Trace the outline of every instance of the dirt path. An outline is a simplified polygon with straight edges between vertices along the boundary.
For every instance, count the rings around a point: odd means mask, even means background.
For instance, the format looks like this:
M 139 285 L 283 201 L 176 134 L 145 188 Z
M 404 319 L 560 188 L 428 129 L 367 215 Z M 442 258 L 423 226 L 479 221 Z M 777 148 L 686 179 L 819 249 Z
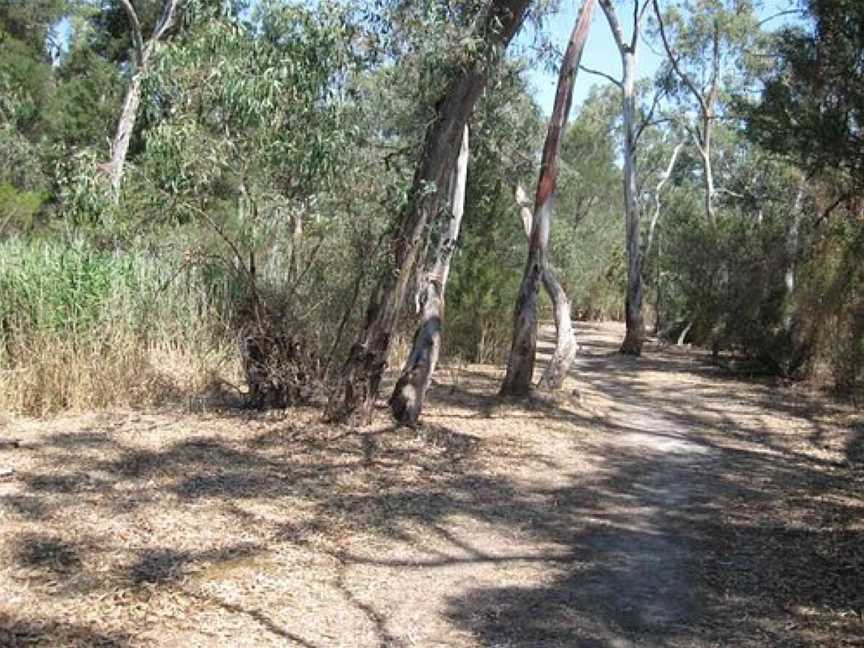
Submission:
M 20 438 L 24 447 L 0 449 L 0 464 L 15 468 L 15 475 L 0 480 L 0 646 L 474 646 L 531 648 L 658 646 L 862 646 L 864 635 L 864 429 L 857 413 L 800 392 L 726 377 L 696 353 L 650 347 L 639 361 L 614 353 L 622 329 L 615 325 L 579 325 L 582 346 L 565 399 L 502 404 L 495 395 L 501 371 L 480 365 L 442 370 L 421 432 L 394 429 L 385 418 L 362 430 L 327 427 L 314 409 L 256 418 L 229 413 L 128 412 L 11 423 L 0 434 Z

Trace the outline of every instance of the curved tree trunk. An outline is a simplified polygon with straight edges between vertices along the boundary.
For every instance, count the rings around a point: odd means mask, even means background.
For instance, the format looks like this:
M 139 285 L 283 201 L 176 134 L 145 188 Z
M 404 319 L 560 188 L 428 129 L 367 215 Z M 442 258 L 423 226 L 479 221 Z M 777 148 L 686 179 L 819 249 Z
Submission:
M 521 396 L 530 393 L 536 356 L 538 298 L 540 283 L 546 275 L 546 285 L 554 299 L 559 298 L 556 307 L 556 323 L 560 320 L 555 353 L 550 361 L 555 367 L 547 368 L 548 380 L 543 381 L 544 385 L 560 385 L 572 359 L 575 348 L 570 322 L 569 303 L 560 286 L 551 273 L 548 250 L 549 234 L 553 216 L 554 195 L 557 182 L 561 140 L 567 121 L 572 101 L 573 87 L 596 4 L 596 0 L 584 0 L 581 11 L 572 31 L 560 70 L 554 105 L 544 146 L 531 226 L 528 256 L 514 311 L 513 336 L 506 373 L 501 389 L 502 395 Z M 562 317 L 559 309 L 566 304 L 567 313 Z
M 552 269 L 548 267 L 544 270 L 541 281 L 552 303 L 556 328 L 556 347 L 538 385 L 541 389 L 552 390 L 560 389 L 575 355 L 577 347 L 571 320 L 571 305 L 565 291 L 558 281 Z M 517 184 L 516 193 L 516 200 L 520 208 L 520 216 L 526 236 L 530 242 L 533 217 L 530 209 L 526 204 L 527 196 L 522 186 Z
M 389 401 L 392 414 L 395 420 L 402 424 L 415 426 L 421 413 L 424 400 L 436 366 L 440 350 L 440 340 L 444 314 L 444 297 L 452 258 L 459 235 L 464 211 L 469 151 L 468 146 L 468 128 L 466 124 L 458 160 L 451 181 L 452 186 L 451 211 L 450 218 L 442 221 L 434 261 L 423 275 L 419 301 L 422 307 L 422 319 L 414 337 L 412 349 Z
M 423 234 L 429 219 L 437 214 L 442 192 L 455 164 L 465 124 L 486 84 L 489 66 L 494 65 L 522 24 L 530 0 L 492 0 L 478 35 L 488 51 L 461 69 L 448 85 L 436 108 L 436 118 L 427 130 L 422 154 L 414 178 L 408 203 L 392 236 L 390 258 L 371 295 L 360 339 L 353 346 L 344 367 L 341 385 L 331 396 L 328 410 L 330 418 L 340 420 L 351 418 L 359 424 L 368 421 L 378 393 L 397 316 L 403 303 L 407 286 L 424 238 Z
M 571 319 L 571 303 L 564 290 L 555 276 L 551 268 L 546 267 L 541 280 L 552 302 L 556 328 L 556 346 L 538 385 L 542 389 L 553 391 L 560 389 L 568 372 L 576 353 L 577 345 Z

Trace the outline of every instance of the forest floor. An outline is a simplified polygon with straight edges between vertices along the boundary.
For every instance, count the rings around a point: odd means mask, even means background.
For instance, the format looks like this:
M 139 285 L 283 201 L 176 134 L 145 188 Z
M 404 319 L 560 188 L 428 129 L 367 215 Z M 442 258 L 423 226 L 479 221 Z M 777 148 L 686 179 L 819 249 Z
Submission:
M 638 361 L 614 352 L 623 332 L 619 325 L 580 324 L 577 328 L 582 347 L 563 398 L 509 404 L 495 397 L 502 370 L 482 365 L 441 369 L 420 430 L 394 429 L 382 408 L 377 423 L 361 430 L 327 426 L 314 408 L 258 416 L 245 412 L 115 412 L 54 419 L 6 421 L 0 439 L 18 438 L 21 446 L 0 448 L 0 466 L 16 471 L 0 479 L 0 646 L 494 646 L 498 647 L 759 646 L 864 646 L 864 422 L 855 410 L 814 393 L 735 376 L 709 366 L 702 351 L 650 346 Z

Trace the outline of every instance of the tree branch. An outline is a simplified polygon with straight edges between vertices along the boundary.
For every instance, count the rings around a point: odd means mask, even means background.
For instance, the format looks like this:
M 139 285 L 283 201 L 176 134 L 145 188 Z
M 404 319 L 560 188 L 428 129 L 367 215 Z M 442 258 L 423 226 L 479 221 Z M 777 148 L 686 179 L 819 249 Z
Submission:
M 674 53 L 668 40 L 657 0 L 652 0 L 653 5 L 658 24 L 659 30 L 664 48 L 672 66 L 678 76 L 691 92 L 697 100 L 704 115 L 708 115 L 709 111 L 704 98 L 693 82 L 685 72 L 680 68 L 678 59 Z
M 663 92 L 660 88 L 655 92 L 651 107 L 647 115 L 642 120 L 636 131 L 634 138 L 634 146 L 637 144 L 644 130 L 649 124 L 654 123 L 652 120 L 654 113 L 658 105 Z
M 756 24 L 756 29 L 761 28 L 765 24 L 777 18 L 787 15 L 797 14 L 801 14 L 801 11 L 798 9 L 787 10 L 781 11 L 765 18 L 760 21 Z
M 685 142 L 679 142 L 674 149 L 668 165 L 665 171 L 661 177 L 655 189 L 655 209 L 650 222 L 648 232 L 645 248 L 643 254 L 643 258 L 647 258 L 653 244 L 655 233 L 656 225 L 659 219 L 661 208 L 660 194 L 663 187 L 671 176 L 675 163 Z
M 160 40 L 164 36 L 165 32 L 172 27 L 176 17 L 176 13 L 180 0 L 166 0 L 161 17 L 154 30 L 151 40 L 154 43 Z
M 119 0 L 119 1 L 127 16 L 132 34 L 132 38 L 136 57 L 136 62 L 139 66 L 143 64 L 145 47 L 140 22 L 137 13 L 129 0 Z
M 641 22 L 647 9 L 650 4 L 651 0 L 645 0 L 645 1 L 640 10 L 639 5 L 639 0 L 634 0 L 634 21 L 633 30 L 630 47 L 631 51 L 635 52 L 640 31 Z
M 628 46 L 625 41 L 624 35 L 616 12 L 610 0 L 600 0 L 600 4 L 607 18 L 617 46 L 622 53 L 627 51 Z
M 623 83 L 610 75 L 601 71 L 592 69 L 587 67 L 583 65 L 580 65 L 579 68 L 586 73 L 602 77 L 614 84 L 621 89 Z

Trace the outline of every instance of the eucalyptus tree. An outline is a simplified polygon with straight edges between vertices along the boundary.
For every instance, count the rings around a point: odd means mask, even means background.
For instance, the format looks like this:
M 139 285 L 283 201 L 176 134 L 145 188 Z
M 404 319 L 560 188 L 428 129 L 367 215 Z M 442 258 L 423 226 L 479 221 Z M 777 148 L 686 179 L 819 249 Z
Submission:
M 814 329 L 827 329 L 819 319 L 848 324 L 833 324 L 833 337 L 850 362 L 834 363 L 837 373 L 853 379 L 861 365 L 862 331 L 860 314 L 860 273 L 847 272 L 832 287 L 818 286 L 819 301 L 811 301 L 809 313 L 803 312 L 797 293 L 813 284 L 812 277 L 799 276 L 798 266 L 817 249 L 823 252 L 817 258 L 820 266 L 831 267 L 837 262 L 823 251 L 832 247 L 846 257 L 840 267 L 860 264 L 861 197 L 864 192 L 864 145 L 861 132 L 864 121 L 864 4 L 851 0 L 801 2 L 802 19 L 772 35 L 772 66 L 763 77 L 763 85 L 757 97 L 747 96 L 737 103 L 745 114 L 747 138 L 801 170 L 787 192 L 796 198 L 788 212 L 785 247 L 786 265 L 783 279 L 787 301 L 782 329 L 797 347 L 792 360 L 801 360 L 801 330 L 808 319 Z M 807 228 L 818 230 L 820 243 L 807 246 Z M 829 221 L 846 220 L 848 225 Z
M 506 372 L 500 392 L 506 395 L 525 395 L 531 391 L 536 354 L 538 300 L 541 281 L 549 294 L 553 304 L 557 332 L 555 349 L 540 382 L 541 388 L 558 389 L 562 385 L 576 350 L 576 345 L 571 323 L 570 302 L 551 268 L 548 250 L 555 194 L 559 171 L 559 161 L 562 137 L 565 131 L 573 96 L 573 89 L 597 0 L 585 0 L 573 28 L 561 63 L 555 99 L 541 159 L 541 165 L 531 221 L 528 256 L 514 311 L 513 336 Z
M 755 0 L 685 0 L 668 4 L 664 14 L 657 0 L 652 0 L 658 35 L 667 57 L 669 69 L 662 77 L 666 81 L 668 96 L 680 105 L 676 118 L 687 130 L 698 152 L 702 168 L 704 217 L 712 225 L 716 219 L 715 199 L 722 189 L 718 188 L 714 160 L 714 135 L 731 93 L 741 91 L 756 68 L 764 66 L 759 55 L 764 49 L 764 36 L 755 12 Z M 695 120 L 689 116 L 695 113 Z
M 641 354 L 645 336 L 643 312 L 643 253 L 640 241 L 641 233 L 641 211 L 639 202 L 637 160 L 636 152 L 640 129 L 637 110 L 636 73 L 637 53 L 647 2 L 640 5 L 640 0 L 633 0 L 633 21 L 630 37 L 626 38 L 620 19 L 611 0 L 600 0 L 600 5 L 603 10 L 621 58 L 622 68 L 622 80 L 612 79 L 621 91 L 623 127 L 623 181 L 628 265 L 625 310 L 626 333 L 620 349 L 621 353 L 637 356 Z
M 345 83 L 358 60 L 352 44 L 355 31 L 345 10 L 326 8 L 311 10 L 278 2 L 262 2 L 249 21 L 230 15 L 199 22 L 188 30 L 185 37 L 169 44 L 152 67 L 144 85 L 145 108 L 152 126 L 146 131 L 147 147 L 146 160 L 147 174 L 156 186 L 202 208 L 225 197 L 231 202 L 297 205 L 328 188 L 340 165 L 340 152 L 348 143 L 350 124 L 346 123 Z
M 0 28 L 5 38 L 10 37 L 27 47 L 37 60 L 50 64 L 56 56 L 59 46 L 59 39 L 56 28 L 58 21 L 70 12 L 72 3 L 68 0 L 4 0 L 0 5 Z
M 378 393 L 397 317 L 430 220 L 437 218 L 444 188 L 455 164 L 466 123 L 487 82 L 491 70 L 500 60 L 504 50 L 520 28 L 529 5 L 529 0 L 494 0 L 472 12 L 466 7 L 465 23 L 477 25 L 464 41 L 467 46 L 453 62 L 446 84 L 435 104 L 435 114 L 425 133 L 422 150 L 405 206 L 393 228 L 386 267 L 380 275 L 369 301 L 362 332 L 350 352 L 343 369 L 341 386 L 331 394 L 330 414 L 337 418 L 355 417 L 359 421 L 368 420 Z
M 115 201 L 119 199 L 124 170 L 130 142 L 138 115 L 141 98 L 141 90 L 142 82 L 149 69 L 152 56 L 158 44 L 167 36 L 177 20 L 180 6 L 183 0 L 164 0 L 161 15 L 154 25 L 152 33 L 145 35 L 138 13 L 130 0 L 118 0 L 126 14 L 132 39 L 134 67 L 128 86 L 111 148 L 110 158 L 107 167 L 110 185 Z
M 421 278 L 418 293 L 418 305 L 422 312 L 421 322 L 414 335 L 412 347 L 389 401 L 391 411 L 395 419 L 403 424 L 416 425 L 437 363 L 441 344 L 441 331 L 444 314 L 444 299 L 452 258 L 455 251 L 464 212 L 469 152 L 469 130 L 466 124 L 456 165 L 448 184 L 450 217 L 439 219 L 439 230 L 433 254 L 425 263 L 425 267 L 417 271 Z

